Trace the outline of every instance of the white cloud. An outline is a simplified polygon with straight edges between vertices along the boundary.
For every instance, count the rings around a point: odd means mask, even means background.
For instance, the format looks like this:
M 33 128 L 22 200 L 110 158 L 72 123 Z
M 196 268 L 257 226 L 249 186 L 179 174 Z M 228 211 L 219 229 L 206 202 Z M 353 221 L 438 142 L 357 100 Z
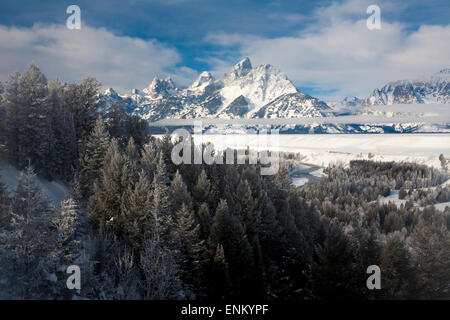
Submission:
M 408 26 L 399 23 L 383 21 L 383 12 L 399 9 L 383 3 L 380 4 L 382 21 L 381 30 L 368 30 L 366 26 L 366 3 L 352 0 L 339 4 L 335 3 L 328 7 L 319 8 L 314 15 L 315 23 L 291 37 L 262 38 L 249 35 L 227 34 L 218 34 L 207 37 L 208 41 L 223 46 L 231 45 L 240 47 L 239 56 L 249 56 L 254 64 L 269 63 L 279 67 L 298 86 L 318 87 L 324 91 L 337 90 L 332 96 L 321 96 L 330 99 L 336 99 L 348 95 L 368 96 L 372 90 L 392 80 L 415 77 L 430 74 L 450 66 L 450 24 L 446 26 L 434 26 L 424 25 L 414 31 L 407 31 Z M 232 61 L 228 59 L 222 59 L 221 69 L 229 67 Z
M 263 39 L 261 38 L 253 35 L 249 35 L 237 33 L 227 33 L 221 32 L 219 33 L 213 33 L 207 34 L 204 40 L 208 42 L 214 43 L 218 45 L 225 46 L 241 45 L 243 43 L 248 42 L 252 42 L 257 41 Z
M 132 88 L 141 88 L 146 87 L 154 76 L 164 77 L 171 74 L 180 85 L 187 85 L 196 75 L 195 71 L 185 67 L 176 67 L 182 59 L 176 49 L 167 46 L 155 40 L 145 40 L 123 36 L 118 36 L 105 29 L 96 29 L 85 25 L 79 30 L 69 30 L 63 25 L 35 25 L 31 28 L 4 27 L 0 25 L 0 79 L 6 80 L 9 74 L 15 71 L 22 72 L 33 60 L 50 79 L 57 76 L 63 81 L 77 81 L 88 76 L 95 76 L 104 86 L 113 87 L 123 92 Z
M 302 14 L 301 14 L 294 13 L 290 14 L 272 13 L 268 15 L 269 20 L 270 19 L 277 20 L 281 20 L 286 22 L 295 23 L 309 19 L 308 18 L 308 17 Z

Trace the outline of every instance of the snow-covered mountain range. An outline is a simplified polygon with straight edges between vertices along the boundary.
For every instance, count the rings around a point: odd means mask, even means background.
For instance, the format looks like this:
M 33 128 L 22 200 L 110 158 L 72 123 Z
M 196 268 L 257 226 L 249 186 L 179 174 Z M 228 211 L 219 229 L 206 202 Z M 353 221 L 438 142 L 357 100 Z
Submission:
M 118 100 L 125 103 L 129 112 L 152 122 L 164 119 L 221 118 L 233 119 L 240 118 L 261 118 L 322 117 L 327 115 L 332 111 L 326 103 L 299 91 L 286 75 L 273 66 L 266 64 L 253 67 L 249 58 L 245 58 L 232 67 L 221 79 L 216 79 L 208 72 L 202 72 L 196 80 L 187 88 L 183 89 L 177 88 L 170 78 L 162 79 L 154 78 L 148 87 L 141 90 L 133 89 L 129 94 L 119 95 L 111 88 L 107 89 L 102 95 L 107 107 Z
M 433 103 L 450 104 L 450 68 L 448 69 L 444 69 L 437 73 L 430 76 L 415 80 L 400 80 L 387 83 L 387 84 L 380 89 L 375 89 L 369 97 L 362 102 L 362 113 L 372 113 L 371 111 L 373 106 L 400 104 L 428 104 Z
M 164 79 L 154 78 L 148 86 L 142 90 L 132 89 L 128 94 L 120 95 L 110 87 L 101 96 L 105 102 L 105 112 L 114 102 L 120 102 L 126 105 L 127 112 L 147 120 L 151 123 L 167 120 L 188 119 L 276 119 L 317 118 L 359 115 L 370 115 L 394 117 L 406 115 L 416 117 L 417 121 L 409 123 L 390 123 L 377 124 L 376 120 L 370 123 L 365 122 L 348 124 L 321 124 L 321 121 L 308 125 L 279 125 L 280 130 L 292 133 L 312 133 L 407 132 L 450 131 L 450 125 L 424 126 L 419 119 L 424 115 L 433 113 L 432 106 L 441 105 L 450 107 L 450 69 L 445 69 L 434 75 L 416 80 L 403 80 L 390 82 L 380 89 L 374 90 L 370 96 L 365 99 L 354 97 L 348 97 L 338 102 L 325 102 L 299 91 L 286 75 L 272 65 L 265 64 L 254 67 L 248 57 L 235 64 L 221 79 L 215 79 L 211 73 L 204 71 L 188 88 L 178 88 L 170 77 Z M 430 107 L 420 113 L 420 107 L 402 109 L 402 105 L 421 105 L 426 103 Z

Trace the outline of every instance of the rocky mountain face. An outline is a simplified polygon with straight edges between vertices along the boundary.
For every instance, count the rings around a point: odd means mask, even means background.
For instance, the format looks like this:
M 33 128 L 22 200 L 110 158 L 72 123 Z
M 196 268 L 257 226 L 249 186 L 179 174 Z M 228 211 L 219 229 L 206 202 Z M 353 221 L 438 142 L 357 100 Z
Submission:
M 266 64 L 254 67 L 249 59 L 245 58 L 232 67 L 221 79 L 216 79 L 208 72 L 202 72 L 194 82 L 187 88 L 183 89 L 177 88 L 170 78 L 162 79 L 154 78 L 148 87 L 142 90 L 134 89 L 129 94 L 119 95 L 112 89 L 106 90 L 102 95 L 106 103 L 106 108 L 115 102 L 125 103 L 129 112 L 139 116 L 151 122 L 166 119 L 217 118 L 262 118 L 319 117 L 326 116 L 330 109 L 325 102 L 300 92 L 286 76 L 286 75 L 271 65 Z
M 332 116 L 331 109 L 326 103 L 301 92 L 297 92 L 293 93 L 284 94 L 259 109 L 259 111 L 253 114 L 252 118 L 264 118 L 268 119 L 281 118 L 314 117 Z M 303 106 L 300 108 L 297 106 Z
M 380 89 L 375 89 L 371 95 L 363 101 L 362 105 L 364 113 L 369 113 L 372 106 L 399 104 L 420 104 L 441 103 L 443 104 L 450 103 L 450 69 L 444 69 L 439 72 L 429 77 L 416 80 L 402 80 L 390 82 Z

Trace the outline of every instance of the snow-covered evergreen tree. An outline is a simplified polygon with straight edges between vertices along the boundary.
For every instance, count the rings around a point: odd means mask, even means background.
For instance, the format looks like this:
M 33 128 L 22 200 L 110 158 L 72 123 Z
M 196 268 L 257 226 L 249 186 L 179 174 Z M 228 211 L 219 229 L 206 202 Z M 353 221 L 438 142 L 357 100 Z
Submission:
M 198 177 L 197 182 L 194 188 L 193 193 L 194 196 L 197 201 L 202 202 L 208 201 L 208 199 L 211 189 L 211 183 L 208 178 L 206 173 L 203 169 Z
M 144 147 L 142 154 L 141 164 L 142 168 L 150 181 L 153 181 L 153 179 L 158 161 L 159 158 L 158 153 L 158 149 L 156 144 L 153 139 L 150 139 L 149 143 Z
M 94 194 L 90 199 L 88 208 L 89 212 L 89 217 L 98 224 L 106 224 L 111 227 L 120 234 L 123 232 L 125 222 L 121 211 L 123 196 L 129 188 L 130 183 L 132 183 L 131 179 L 132 173 L 129 165 L 126 161 L 126 157 L 123 156 L 119 150 L 117 139 L 112 139 L 111 143 L 105 156 L 104 164 L 100 172 L 100 178 L 94 185 Z
M 239 215 L 244 223 L 246 229 L 249 234 L 256 234 L 259 228 L 261 221 L 260 212 L 255 209 L 254 201 L 253 199 L 251 190 L 247 180 L 241 180 L 236 191 L 236 203 L 237 211 Z
M 251 279 L 251 273 L 253 265 L 253 259 L 252 250 L 243 227 L 239 220 L 236 216 L 230 215 L 226 201 L 222 199 L 217 207 L 210 233 L 209 242 L 209 247 L 212 255 L 216 254 L 217 245 L 222 245 L 230 268 L 230 275 L 233 286 L 234 295 L 239 296 L 244 296 L 248 293 L 245 287 L 249 288 Z
M 185 183 L 184 182 L 182 177 L 178 170 L 177 170 L 173 179 L 171 183 L 170 189 L 170 193 L 171 211 L 174 215 L 181 208 L 183 204 L 189 209 L 192 209 L 192 199 L 190 194 Z
M 182 267 L 182 277 L 184 284 L 198 289 L 200 288 L 200 284 L 203 279 L 203 270 L 207 252 L 205 242 L 200 239 L 200 227 L 192 210 L 190 209 L 183 203 L 177 214 L 177 229 L 180 240 L 180 264 Z
M 78 152 L 83 151 L 85 142 L 91 133 L 98 115 L 98 111 L 101 107 L 103 103 L 98 94 L 99 89 L 101 85 L 96 79 L 89 77 L 82 80 L 80 84 L 69 83 L 64 86 L 61 99 L 65 109 L 73 116 L 73 120 L 78 146 Z
M 144 276 L 144 280 L 142 286 L 144 293 L 144 299 L 153 300 L 182 299 L 184 295 L 181 282 L 179 278 L 179 268 L 173 251 L 162 245 L 162 243 L 154 236 L 145 241 L 143 250 L 140 257 L 140 265 Z
M 150 230 L 152 230 L 154 223 L 153 217 L 151 214 L 152 204 L 151 200 L 150 185 L 145 174 L 142 171 L 139 175 L 138 180 L 134 185 L 130 184 L 125 194 L 124 194 L 121 206 L 121 213 L 125 228 L 125 237 L 129 245 L 134 249 L 141 249 L 143 240 L 148 235 L 150 235 Z
M 211 225 L 212 219 L 210 213 L 209 207 L 206 203 L 202 203 L 199 208 L 197 212 L 197 219 L 199 223 L 200 229 L 200 234 L 202 239 L 207 240 L 209 236 Z
M 77 243 L 76 239 L 79 226 L 81 222 L 79 208 L 77 204 L 74 199 L 70 198 L 62 201 L 60 205 L 60 216 L 55 221 L 55 225 L 57 229 L 58 235 L 58 245 L 62 247 L 67 251 L 76 250 Z
M 51 107 L 48 92 L 48 83 L 46 77 L 33 62 L 20 79 L 20 107 L 24 110 L 19 113 L 27 116 L 21 119 L 21 127 L 19 131 L 21 146 L 19 164 L 22 168 L 28 165 L 28 161 L 32 161 L 32 165 L 40 172 L 41 172 L 47 177 L 51 177 L 52 163 L 48 161 L 52 156 L 54 137 L 51 127 Z
M 51 293 L 50 288 L 53 284 L 52 274 L 56 268 L 57 256 L 57 233 L 53 227 L 53 222 L 56 217 L 55 210 L 46 200 L 36 183 L 35 178 L 35 174 L 29 166 L 24 173 L 22 173 L 12 199 L 11 212 L 11 230 L 8 236 L 6 246 L 9 250 L 8 259 L 10 260 L 13 274 L 12 277 L 20 297 L 27 299 L 34 298 L 44 298 Z
M 102 119 L 98 116 L 93 130 L 87 141 L 83 155 L 80 161 L 80 169 L 79 180 L 84 195 L 89 196 L 92 192 L 94 182 L 99 178 L 101 169 L 103 167 L 104 159 L 109 147 L 110 139 L 108 132 L 107 132 Z
M 17 72 L 10 75 L 6 83 L 4 98 L 4 102 L 7 116 L 6 139 L 6 146 L 8 153 L 8 158 L 11 163 L 19 164 L 19 160 L 21 156 L 20 151 L 22 141 L 21 126 L 22 118 L 23 120 L 26 116 L 25 110 L 21 106 L 21 100 L 20 73 Z
M 53 136 L 51 158 L 47 160 L 52 163 L 52 169 L 51 174 L 66 181 L 71 179 L 76 167 L 76 161 L 78 156 L 77 151 L 75 125 L 72 114 L 65 109 L 61 101 L 62 91 L 62 87 L 57 78 L 48 84 L 49 92 L 49 101 L 50 107 L 49 116 L 51 119 L 51 128 Z
M 154 222 L 153 231 L 156 237 L 160 241 L 166 241 L 166 245 L 173 246 L 175 241 L 174 228 L 175 222 L 170 210 L 168 178 L 163 155 L 161 152 L 154 177 L 151 188 L 152 190 L 152 199 L 151 212 Z

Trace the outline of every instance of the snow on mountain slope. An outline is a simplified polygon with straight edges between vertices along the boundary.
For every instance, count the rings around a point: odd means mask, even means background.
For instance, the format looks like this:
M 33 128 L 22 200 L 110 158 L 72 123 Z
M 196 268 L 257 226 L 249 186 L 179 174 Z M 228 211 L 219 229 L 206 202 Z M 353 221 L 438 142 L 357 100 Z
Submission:
M 252 71 L 252 65 L 249 58 L 247 57 L 246 57 L 233 66 L 229 72 L 224 75 L 223 82 L 225 84 L 229 84 L 234 82 L 234 81 L 246 76 L 248 74 Z
M 69 189 L 67 185 L 63 183 L 56 181 L 50 181 L 37 177 L 36 181 L 41 190 L 47 199 L 51 201 L 53 205 L 58 206 L 62 200 L 66 199 L 69 195 Z M 18 183 L 18 179 L 21 173 L 21 172 L 11 165 L 4 162 L 0 162 L 0 178 L 8 190 L 12 195 Z
M 204 71 L 206 72 L 202 72 L 199 76 L 185 92 L 186 95 L 190 95 L 199 97 L 208 96 L 212 94 L 216 89 L 215 80 L 211 73 Z
M 390 82 L 380 89 L 376 89 L 362 104 L 363 108 L 362 113 L 371 113 L 371 107 L 379 105 L 406 104 L 418 104 L 441 103 L 443 104 L 450 103 L 450 69 L 443 69 L 438 73 L 426 78 L 414 80 L 401 80 Z
M 224 100 L 224 107 L 228 106 L 232 102 L 241 95 L 248 99 L 249 105 L 249 115 L 257 112 L 260 108 L 282 95 L 290 93 L 297 93 L 298 91 L 291 81 L 281 72 L 273 66 L 265 64 L 252 69 L 250 60 L 247 58 L 237 64 L 230 72 L 226 74 L 223 80 L 224 85 L 220 92 Z
M 332 108 L 335 115 L 353 115 L 358 113 L 361 107 L 363 100 L 358 98 L 359 97 L 347 97 L 342 100 L 337 102 L 327 102 L 328 105 Z
M 163 79 L 154 78 L 147 88 L 146 88 L 142 90 L 146 95 L 147 96 L 153 99 L 159 99 L 166 98 L 174 94 L 179 90 L 175 85 L 170 77 Z
M 223 108 L 218 116 L 220 118 L 228 118 L 232 119 L 244 117 L 249 111 L 250 109 L 250 105 L 248 99 L 243 96 L 244 95 L 240 95 L 229 104 Z
M 285 94 L 277 98 L 273 101 L 264 106 L 257 112 L 253 114 L 253 118 L 263 118 L 267 119 L 280 118 L 315 117 L 322 117 L 327 115 L 331 110 L 326 103 L 303 93 L 296 92 L 296 93 Z
M 235 65 L 220 79 L 215 79 L 211 73 L 205 71 L 188 87 L 183 89 L 177 88 L 171 79 L 153 79 L 149 86 L 143 90 L 133 89 L 129 94 L 119 95 L 112 89 L 106 90 L 101 96 L 105 102 L 105 110 L 115 102 L 124 103 L 128 112 L 152 123 L 176 120 L 205 119 L 286 119 L 319 118 L 313 124 L 305 125 L 279 124 L 280 131 L 292 133 L 376 133 L 449 132 L 450 125 L 441 121 L 437 123 L 424 122 L 422 117 L 441 116 L 443 110 L 436 111 L 435 106 L 450 109 L 450 69 L 445 69 L 433 76 L 417 80 L 405 80 L 390 82 L 380 89 L 376 89 L 365 101 L 355 97 L 329 104 L 299 91 L 286 75 L 273 66 L 265 64 L 254 67 L 248 58 L 244 58 Z M 330 117 L 353 116 L 359 114 L 392 118 L 405 116 L 413 119 L 409 122 L 356 122 L 343 125 L 336 123 L 322 124 L 320 119 Z M 413 106 L 417 106 L 412 110 L 403 106 Z
M 283 95 L 281 110 L 278 115 L 272 104 L 270 117 L 298 116 L 303 117 L 323 116 L 319 109 L 326 109 L 327 105 L 323 102 L 299 92 L 286 75 L 273 66 L 266 64 L 254 67 L 248 58 L 244 58 L 235 65 L 221 79 L 217 80 L 208 72 L 202 72 L 196 80 L 187 89 L 178 89 L 170 78 L 162 79 L 155 78 L 148 87 L 142 90 L 133 89 L 129 95 L 119 95 L 112 89 L 108 89 L 101 96 L 105 101 L 106 108 L 116 101 L 126 104 L 129 112 L 152 122 L 164 119 L 223 118 L 236 119 L 234 118 L 264 117 L 266 112 L 258 112 L 261 108 L 267 106 Z

